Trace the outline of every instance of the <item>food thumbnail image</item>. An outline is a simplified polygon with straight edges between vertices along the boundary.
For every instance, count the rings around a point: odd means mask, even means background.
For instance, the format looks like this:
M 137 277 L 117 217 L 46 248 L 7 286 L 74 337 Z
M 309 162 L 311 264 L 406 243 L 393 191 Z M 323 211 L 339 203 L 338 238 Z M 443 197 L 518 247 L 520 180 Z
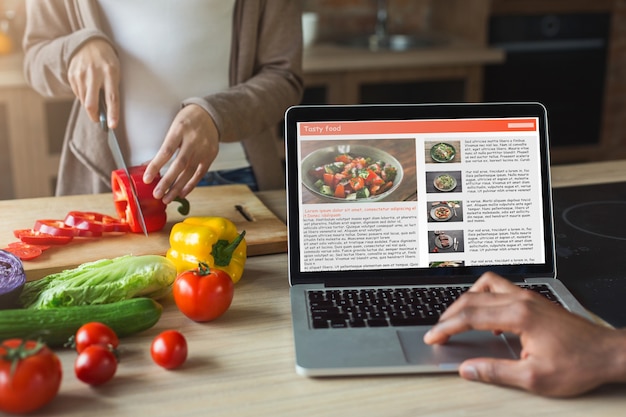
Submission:
M 403 201 L 416 200 L 417 192 L 417 182 L 415 174 L 415 139 L 380 139 L 374 140 L 326 141 L 303 143 L 303 157 L 301 165 L 303 192 L 303 203 L 347 203 L 354 202 L 365 203 L 383 200 Z
M 463 221 L 463 207 L 461 201 L 432 201 L 428 203 L 428 222 L 458 222 Z
M 463 237 L 463 230 L 448 230 L 444 231 L 438 230 L 433 231 L 429 231 L 429 253 L 436 253 L 459 252 L 464 252 Z
M 460 141 L 456 140 L 451 141 L 425 141 L 425 163 L 446 163 L 459 162 L 461 161 L 460 146 Z
M 462 192 L 462 186 L 461 171 L 453 171 L 441 172 L 426 172 L 426 182 L 427 192 L 432 193 Z
M 434 261 L 429 263 L 429 267 L 431 268 L 452 267 L 459 267 L 464 266 L 464 261 L 457 261 L 452 260 L 448 261 Z

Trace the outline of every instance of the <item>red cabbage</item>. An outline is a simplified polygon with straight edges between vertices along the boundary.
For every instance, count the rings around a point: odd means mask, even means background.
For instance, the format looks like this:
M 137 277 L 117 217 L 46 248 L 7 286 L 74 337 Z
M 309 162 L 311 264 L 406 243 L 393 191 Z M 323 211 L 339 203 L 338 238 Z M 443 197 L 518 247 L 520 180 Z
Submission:
M 26 278 L 22 263 L 20 259 L 11 253 L 1 250 L 0 251 L 0 309 L 13 308 L 18 307 L 18 299 L 26 282 Z

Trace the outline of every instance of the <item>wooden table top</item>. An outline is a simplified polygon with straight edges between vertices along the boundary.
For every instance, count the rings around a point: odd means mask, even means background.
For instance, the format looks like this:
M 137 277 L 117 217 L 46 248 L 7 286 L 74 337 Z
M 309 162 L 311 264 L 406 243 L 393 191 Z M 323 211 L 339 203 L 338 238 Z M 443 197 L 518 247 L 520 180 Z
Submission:
M 516 390 L 468 382 L 453 374 L 429 376 L 387 376 L 315 379 L 298 376 L 295 371 L 288 291 L 287 254 L 257 256 L 249 258 L 243 278 L 237 285 L 233 304 L 226 314 L 212 323 L 200 324 L 191 321 L 179 313 L 171 300 L 165 300 L 163 317 L 151 330 L 121 340 L 121 360 L 116 378 L 95 390 L 75 379 L 72 366 L 76 355 L 70 351 L 59 351 L 65 377 L 58 397 L 37 415 L 58 416 L 230 416 L 398 416 L 505 416 L 518 415 L 541 416 L 623 416 L 626 409 L 626 386 L 608 386 L 583 397 L 565 400 L 547 399 Z M 181 331 L 187 338 L 189 345 L 189 360 L 181 369 L 174 371 L 163 370 L 151 362 L 149 351 L 151 339 L 161 331 L 172 328 Z M 612 163 L 553 168 L 553 184 L 558 186 L 626 179 L 626 161 Z M 285 201 L 283 192 L 258 193 L 258 197 L 284 220 Z

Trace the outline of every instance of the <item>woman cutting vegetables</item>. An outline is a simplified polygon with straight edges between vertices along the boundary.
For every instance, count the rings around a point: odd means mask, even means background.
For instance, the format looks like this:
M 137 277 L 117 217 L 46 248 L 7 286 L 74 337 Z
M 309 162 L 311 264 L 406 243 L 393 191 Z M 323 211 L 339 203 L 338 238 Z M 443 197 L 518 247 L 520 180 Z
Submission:
M 143 180 L 148 183 L 163 171 L 162 179 L 154 190 L 154 197 L 167 204 L 177 196 L 184 197 L 209 173 L 211 183 L 242 182 L 259 189 L 284 188 L 284 178 L 273 131 L 287 107 L 298 102 L 302 93 L 300 3 L 287 0 L 248 2 L 237 0 L 196 0 L 190 1 L 158 0 L 147 3 L 139 0 L 48 1 L 28 0 L 27 5 L 27 24 L 24 40 L 26 78 L 37 91 L 47 96 L 76 98 L 68 123 L 57 183 L 57 195 L 94 193 L 110 191 L 110 174 L 116 168 L 106 144 L 106 136 L 99 123 L 99 94 L 103 91 L 106 104 L 108 125 L 115 130 L 129 166 L 148 163 Z

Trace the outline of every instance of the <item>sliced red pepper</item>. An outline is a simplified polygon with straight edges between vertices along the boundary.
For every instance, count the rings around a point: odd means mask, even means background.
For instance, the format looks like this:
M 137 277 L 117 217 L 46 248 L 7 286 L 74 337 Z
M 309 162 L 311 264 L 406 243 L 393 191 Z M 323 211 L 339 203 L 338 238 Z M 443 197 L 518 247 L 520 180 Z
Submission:
M 41 251 L 45 251 L 51 247 L 51 245 L 36 245 L 28 244 L 20 240 L 21 241 L 18 241 L 12 242 L 8 244 L 8 247 L 19 247 L 30 246 L 35 247 L 41 250 Z
M 121 220 L 105 214 L 94 212 L 70 211 L 66 216 L 64 223 L 77 229 L 99 233 L 121 232 L 121 233 L 129 231 L 129 225 Z
M 69 243 L 73 238 L 73 236 L 55 235 L 44 233 L 31 229 L 19 229 L 14 231 L 14 235 L 22 241 L 22 242 L 33 245 L 60 245 Z
M 21 242 L 12 242 L 5 248 L 2 250 L 12 253 L 20 258 L 20 260 L 25 261 L 31 260 L 36 258 L 40 256 L 43 252 L 41 248 L 36 245 L 30 245 L 20 241 Z
M 36 231 L 47 234 L 55 236 L 70 236 L 72 237 L 76 235 L 75 229 L 71 226 L 66 225 L 62 220 L 42 219 L 44 220 L 36 220 L 35 224 L 33 228 Z

